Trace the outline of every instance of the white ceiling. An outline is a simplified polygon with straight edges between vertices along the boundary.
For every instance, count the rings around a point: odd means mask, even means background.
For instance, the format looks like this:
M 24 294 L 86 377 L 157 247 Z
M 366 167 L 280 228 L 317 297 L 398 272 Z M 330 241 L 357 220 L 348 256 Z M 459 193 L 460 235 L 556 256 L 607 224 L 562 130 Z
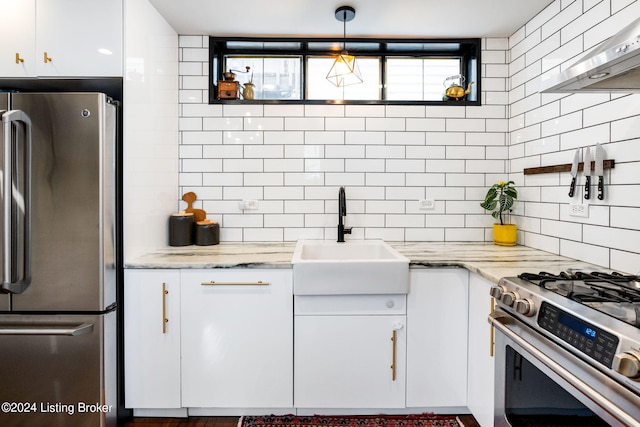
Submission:
M 335 9 L 345 4 L 356 8 L 356 18 L 346 25 L 347 37 L 395 37 L 508 37 L 554 0 L 237 0 L 231 1 L 209 0 L 149 0 L 180 35 L 257 36 L 328 36 L 343 35 L 343 24 L 335 18 Z

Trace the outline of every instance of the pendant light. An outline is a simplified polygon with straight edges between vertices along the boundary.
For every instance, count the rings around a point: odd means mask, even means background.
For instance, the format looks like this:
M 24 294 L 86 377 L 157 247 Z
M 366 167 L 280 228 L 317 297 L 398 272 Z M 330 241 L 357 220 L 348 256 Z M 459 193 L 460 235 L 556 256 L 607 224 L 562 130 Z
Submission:
M 335 14 L 336 19 L 343 22 L 343 47 L 342 52 L 338 55 L 326 77 L 328 81 L 338 87 L 348 86 L 349 85 L 358 84 L 363 82 L 359 67 L 354 56 L 348 54 L 346 50 L 346 22 L 353 20 L 355 17 L 355 8 L 348 6 L 343 6 L 336 9 Z

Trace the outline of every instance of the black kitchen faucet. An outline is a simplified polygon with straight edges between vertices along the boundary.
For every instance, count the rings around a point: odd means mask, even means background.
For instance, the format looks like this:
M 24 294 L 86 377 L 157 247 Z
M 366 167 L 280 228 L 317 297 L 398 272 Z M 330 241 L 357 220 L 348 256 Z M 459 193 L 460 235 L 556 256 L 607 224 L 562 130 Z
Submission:
M 339 195 L 338 220 L 338 235 L 337 242 L 345 242 L 344 237 L 345 234 L 351 234 L 353 228 L 344 228 L 343 217 L 347 215 L 346 204 L 346 195 L 344 187 L 340 187 L 339 191 Z

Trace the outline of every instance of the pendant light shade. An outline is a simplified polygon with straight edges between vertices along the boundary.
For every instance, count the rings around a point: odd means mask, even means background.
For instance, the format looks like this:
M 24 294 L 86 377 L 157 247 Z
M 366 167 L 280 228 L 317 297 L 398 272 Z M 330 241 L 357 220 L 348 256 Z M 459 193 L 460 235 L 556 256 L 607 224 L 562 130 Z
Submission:
M 338 55 L 326 77 L 328 81 L 338 87 L 348 86 L 349 85 L 358 84 L 363 82 L 359 67 L 354 56 L 350 55 L 346 52 L 346 22 L 353 20 L 355 17 L 355 9 L 349 6 L 343 6 L 335 10 L 336 19 L 343 22 L 343 49 L 342 53 Z

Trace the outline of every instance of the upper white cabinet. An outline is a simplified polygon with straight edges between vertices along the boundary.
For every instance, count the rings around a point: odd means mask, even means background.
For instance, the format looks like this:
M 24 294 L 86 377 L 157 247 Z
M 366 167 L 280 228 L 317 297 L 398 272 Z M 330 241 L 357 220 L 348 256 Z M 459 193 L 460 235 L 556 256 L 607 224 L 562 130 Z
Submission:
M 123 53 L 123 12 L 121 0 L 19 0 L 0 0 L 0 5 L 3 11 L 3 31 L 5 35 L 0 42 L 0 77 L 121 77 L 123 73 L 122 61 Z
M 133 269 L 125 271 L 124 306 L 125 328 L 125 406 L 131 408 L 181 408 L 180 345 L 180 275 L 178 270 L 143 270 Z
M 207 270 L 181 270 L 182 334 L 182 403 L 184 407 L 229 408 L 291 408 L 293 403 L 293 314 L 292 269 L 211 269 Z
M 35 46 L 35 0 L 0 0 L 0 10 L 2 10 L 2 37 L 0 37 L 0 77 L 27 77 L 36 75 Z
M 467 269 L 411 269 L 410 274 L 410 287 L 407 304 L 407 407 L 466 407 L 467 373 L 467 326 L 468 318 L 467 307 L 469 287 Z
M 468 407 L 480 425 L 484 427 L 493 426 L 494 408 L 494 363 L 493 352 L 494 348 L 493 337 L 493 327 L 489 324 L 487 319 L 492 309 L 492 297 L 488 294 L 494 283 L 474 273 L 470 273 L 469 316 L 469 345 L 468 368 L 469 373 L 468 382 Z

